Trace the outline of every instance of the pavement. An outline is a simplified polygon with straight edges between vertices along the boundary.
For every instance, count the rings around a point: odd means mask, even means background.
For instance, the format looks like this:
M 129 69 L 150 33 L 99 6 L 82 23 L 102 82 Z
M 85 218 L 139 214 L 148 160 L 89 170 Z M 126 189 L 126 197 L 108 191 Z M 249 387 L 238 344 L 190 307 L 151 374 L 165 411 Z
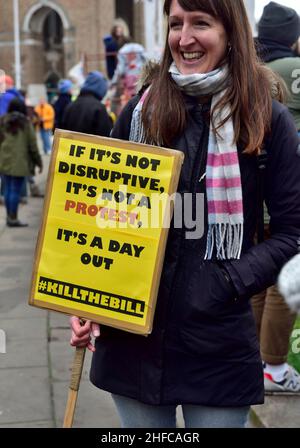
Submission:
M 68 316 L 58 313 L 32 307 L 28 305 L 31 276 L 35 246 L 42 213 L 43 198 L 34 198 L 28 197 L 28 204 L 20 206 L 19 218 L 29 223 L 29 227 L 17 229 L 5 227 L 5 207 L 0 204 L 0 330 L 4 330 L 6 337 L 6 353 L 0 353 L 0 428 L 58 428 L 62 426 L 67 399 L 71 368 L 75 350 L 69 345 L 70 334 Z M 87 351 L 77 403 L 73 427 L 80 428 L 90 427 L 95 428 L 119 428 L 119 421 L 110 394 L 97 389 L 90 383 L 88 378 L 91 354 Z M 300 396 L 298 397 L 267 397 L 265 405 L 253 407 L 249 427 L 287 428 L 300 426 Z M 44 156 L 45 171 L 36 179 L 42 191 L 45 191 L 46 180 L 49 157 Z M 182 415 L 178 411 L 178 426 L 183 427 Z M 0 336 L 4 333 L 0 331 Z

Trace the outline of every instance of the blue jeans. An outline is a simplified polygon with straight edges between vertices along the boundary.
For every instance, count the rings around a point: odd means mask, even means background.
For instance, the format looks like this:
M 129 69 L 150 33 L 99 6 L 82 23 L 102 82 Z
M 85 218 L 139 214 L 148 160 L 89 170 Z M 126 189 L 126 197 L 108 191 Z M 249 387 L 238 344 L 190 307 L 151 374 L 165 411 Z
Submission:
M 4 182 L 4 192 L 5 204 L 7 211 L 7 215 L 16 215 L 17 213 L 22 188 L 24 181 L 25 177 L 18 177 L 5 175 L 3 176 Z
M 4 196 L 4 175 L 0 175 L 0 196 Z
M 2 175 L 0 175 L 0 196 L 4 196 L 4 176 Z M 20 195 L 22 197 L 27 197 L 27 188 L 26 181 L 25 181 L 22 186 L 21 192 Z M 28 178 L 31 179 L 32 177 Z M 30 180 L 29 181 L 30 183 Z
M 133 399 L 118 395 L 112 394 L 121 422 L 122 428 L 176 428 L 176 405 L 159 405 L 157 406 L 145 404 Z M 232 408 L 227 407 L 223 408 L 210 407 L 198 405 L 182 405 L 182 410 L 186 428 L 244 428 L 246 424 L 250 408 L 249 406 Z
M 51 139 L 50 139 L 52 132 L 51 134 L 51 130 L 40 129 L 40 133 L 43 145 L 43 149 L 45 154 L 47 154 L 51 152 Z
M 27 196 L 27 178 L 24 178 L 24 183 L 23 183 L 20 195 L 22 198 L 26 198 Z

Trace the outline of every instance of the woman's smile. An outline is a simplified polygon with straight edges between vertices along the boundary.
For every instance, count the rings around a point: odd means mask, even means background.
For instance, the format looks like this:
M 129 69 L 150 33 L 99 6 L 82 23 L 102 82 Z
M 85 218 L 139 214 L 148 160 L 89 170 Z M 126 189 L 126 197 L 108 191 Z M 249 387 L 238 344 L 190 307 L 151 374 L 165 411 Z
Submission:
M 188 62 L 197 62 L 203 57 L 205 53 L 198 51 L 200 52 L 193 51 L 195 52 L 181 52 L 181 55 L 184 60 Z

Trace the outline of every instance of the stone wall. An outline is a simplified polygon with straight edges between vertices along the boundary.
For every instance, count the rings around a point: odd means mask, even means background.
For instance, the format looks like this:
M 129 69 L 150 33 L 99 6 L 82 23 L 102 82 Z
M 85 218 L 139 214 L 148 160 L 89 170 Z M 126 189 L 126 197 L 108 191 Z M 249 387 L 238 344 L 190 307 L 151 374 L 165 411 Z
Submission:
M 94 61 L 89 62 L 88 70 L 104 70 L 105 66 L 99 55 L 104 53 L 102 37 L 110 31 L 115 15 L 114 0 L 61 0 L 57 1 L 41 0 L 20 0 L 19 6 L 22 76 L 22 84 L 24 88 L 29 83 L 43 83 L 48 68 L 46 59 L 41 31 L 44 18 L 51 7 L 56 10 L 62 20 L 64 29 L 63 48 L 63 71 L 62 76 L 66 76 L 69 69 L 79 61 L 83 53 L 97 56 Z M 13 1 L 0 0 L 0 68 L 5 70 L 8 74 L 14 75 L 14 53 L 13 14 Z

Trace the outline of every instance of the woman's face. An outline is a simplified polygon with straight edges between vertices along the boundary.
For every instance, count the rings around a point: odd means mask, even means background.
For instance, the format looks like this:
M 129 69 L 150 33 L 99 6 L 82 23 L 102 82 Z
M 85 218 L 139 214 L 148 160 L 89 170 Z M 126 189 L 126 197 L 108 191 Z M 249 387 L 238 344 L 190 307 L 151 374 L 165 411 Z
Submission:
M 208 14 L 201 11 L 186 11 L 182 9 L 177 0 L 172 0 L 169 19 L 169 33 L 168 42 L 173 59 L 177 67 L 181 74 L 186 75 L 198 73 L 207 73 L 217 68 L 225 58 L 227 52 L 228 42 L 227 34 L 223 25 L 219 20 Z
M 123 32 L 123 28 L 120 26 L 116 26 L 115 29 L 115 35 L 118 37 L 122 37 L 124 33 Z

